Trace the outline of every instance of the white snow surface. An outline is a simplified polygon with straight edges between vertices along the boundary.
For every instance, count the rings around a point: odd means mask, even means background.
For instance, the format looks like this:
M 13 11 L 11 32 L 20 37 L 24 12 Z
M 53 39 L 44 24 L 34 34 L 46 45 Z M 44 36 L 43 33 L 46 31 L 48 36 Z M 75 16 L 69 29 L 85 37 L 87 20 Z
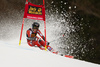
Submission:
M 58 55 L 52 53 L 48 51 L 40 50 L 39 48 L 35 47 L 29 47 L 28 45 L 26 46 L 21 45 L 21 46 L 13 44 L 8 43 L 1 41 L 0 42 L 0 67 L 100 67 L 100 65 L 98 64 L 96 64 L 88 62 L 75 59 L 68 58 Z

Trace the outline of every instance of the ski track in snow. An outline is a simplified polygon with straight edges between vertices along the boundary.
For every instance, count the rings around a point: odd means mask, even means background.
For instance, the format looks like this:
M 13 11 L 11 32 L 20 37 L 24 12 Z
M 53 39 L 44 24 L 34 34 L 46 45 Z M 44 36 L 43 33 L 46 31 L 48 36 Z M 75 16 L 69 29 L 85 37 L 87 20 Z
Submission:
M 24 46 L 14 45 L 6 42 L 0 41 L 0 67 L 100 67 L 100 65 L 96 64 L 83 61 L 79 60 L 73 59 L 68 58 L 54 54 L 48 51 L 44 51 L 39 49 L 40 48 L 32 47 Z

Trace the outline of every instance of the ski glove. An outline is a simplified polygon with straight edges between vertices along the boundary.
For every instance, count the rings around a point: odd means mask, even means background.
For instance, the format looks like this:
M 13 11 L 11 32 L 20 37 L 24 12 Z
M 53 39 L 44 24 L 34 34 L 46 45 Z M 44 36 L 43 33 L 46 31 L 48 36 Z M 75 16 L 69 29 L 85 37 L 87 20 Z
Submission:
M 45 43 L 47 44 L 47 46 L 51 43 L 49 42 Z

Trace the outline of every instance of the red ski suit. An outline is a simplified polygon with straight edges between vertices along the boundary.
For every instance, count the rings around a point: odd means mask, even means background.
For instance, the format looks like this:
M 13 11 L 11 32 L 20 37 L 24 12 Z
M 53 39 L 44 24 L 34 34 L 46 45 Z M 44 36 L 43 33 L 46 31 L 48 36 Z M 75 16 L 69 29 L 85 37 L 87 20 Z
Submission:
M 29 46 L 36 46 L 39 47 L 40 49 L 44 50 L 45 48 L 42 48 L 45 47 L 45 42 L 44 42 L 45 41 L 45 37 L 43 35 L 40 30 L 37 30 L 36 32 L 32 31 L 32 29 L 30 28 L 27 30 L 26 35 L 27 36 L 27 42 Z M 47 48 L 50 51 L 54 49 L 49 46 L 47 46 Z M 41 37 L 42 39 L 39 38 L 39 37 L 36 36 L 38 33 L 40 37 Z M 42 46 L 44 46 L 42 47 Z

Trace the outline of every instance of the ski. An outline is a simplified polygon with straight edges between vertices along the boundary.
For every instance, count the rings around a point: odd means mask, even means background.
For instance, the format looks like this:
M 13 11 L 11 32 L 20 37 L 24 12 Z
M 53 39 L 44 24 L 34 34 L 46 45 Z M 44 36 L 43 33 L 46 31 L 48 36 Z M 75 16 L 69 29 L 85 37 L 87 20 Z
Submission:
M 60 54 L 60 56 L 63 56 L 68 58 L 72 58 L 73 60 L 74 56 L 67 55 L 61 54 Z M 57 51 L 55 52 L 51 52 L 58 55 L 59 55 L 59 52 Z
M 74 56 L 66 55 L 61 54 L 61 56 L 63 56 L 68 58 L 72 58 L 73 60 Z

